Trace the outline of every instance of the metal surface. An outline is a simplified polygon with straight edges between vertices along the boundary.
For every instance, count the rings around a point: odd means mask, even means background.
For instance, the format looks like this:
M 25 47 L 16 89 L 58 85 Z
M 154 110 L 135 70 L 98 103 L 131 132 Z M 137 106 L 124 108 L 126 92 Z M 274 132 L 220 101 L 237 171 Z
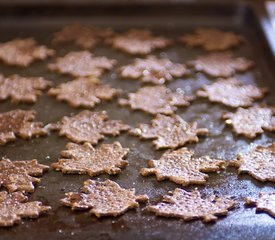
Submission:
M 96 219 L 85 212 L 72 212 L 69 208 L 61 206 L 58 201 L 67 191 L 77 191 L 89 176 L 65 175 L 51 170 L 44 175 L 34 194 L 30 196 L 30 200 L 39 200 L 53 207 L 53 212 L 36 220 L 24 220 L 23 224 L 7 229 L 0 229 L 0 239 L 8 240 L 35 239 L 77 239 L 81 240 L 88 239 L 252 239 L 275 239 L 275 220 L 266 214 L 255 214 L 255 209 L 245 208 L 243 204 L 244 197 L 257 195 L 259 191 L 269 191 L 274 189 L 275 184 L 258 182 L 247 175 L 238 176 L 235 169 L 230 168 L 217 174 L 209 174 L 210 178 L 205 186 L 192 186 L 184 189 L 191 190 L 197 188 L 205 194 L 233 195 L 239 203 L 238 207 L 215 224 L 204 224 L 199 221 L 185 223 L 181 220 L 161 218 L 143 210 L 145 205 L 139 209 L 130 211 L 121 217 Z M 237 56 L 244 56 L 257 61 L 256 69 L 236 76 L 244 82 L 270 87 L 271 92 L 265 100 L 268 104 L 275 104 L 275 77 L 274 58 L 263 31 L 268 29 L 269 25 L 250 8 L 243 4 L 216 5 L 206 4 L 202 5 L 177 3 L 169 5 L 153 5 L 121 7 L 112 6 L 60 8 L 56 7 L 29 7 L 25 9 L 13 7 L 0 7 L 0 42 L 13 38 L 33 36 L 40 42 L 51 46 L 50 41 L 53 32 L 66 24 L 77 20 L 83 23 L 112 27 L 119 31 L 134 27 L 149 27 L 156 32 L 171 37 L 176 37 L 199 26 L 212 26 L 236 31 L 247 38 L 248 42 L 233 52 Z M 201 127 L 210 128 L 210 135 L 196 144 L 189 144 L 188 147 L 194 149 L 198 156 L 206 154 L 215 157 L 231 159 L 239 152 L 247 151 L 255 144 L 264 144 L 274 141 L 274 133 L 265 133 L 251 141 L 247 139 L 233 135 L 230 128 L 226 127 L 220 119 L 221 112 L 231 109 L 218 104 L 211 104 L 204 100 L 196 100 L 190 107 L 178 109 L 177 113 L 189 121 L 197 121 Z M 123 146 L 131 149 L 128 159 L 130 165 L 117 176 L 102 175 L 96 179 L 110 178 L 127 188 L 135 187 L 138 194 L 148 194 L 152 203 L 156 203 L 168 191 L 180 186 L 167 181 L 157 182 L 155 177 L 143 177 L 139 175 L 140 168 L 147 166 L 148 159 L 158 159 L 163 151 L 155 151 L 150 141 L 141 141 L 125 133 L 116 138 L 109 138 L 102 142 L 120 141 Z M 57 161 L 59 153 L 68 141 L 55 133 L 50 136 L 29 141 L 18 140 L 0 148 L 0 154 L 13 160 L 37 158 L 43 164 L 50 164 Z M 75 109 L 44 94 L 35 105 L 20 104 L 16 105 L 6 101 L 0 104 L 0 112 L 17 108 L 38 110 L 38 119 L 46 123 L 58 121 L 62 116 L 81 111 L 81 109 Z M 151 116 L 141 112 L 134 112 L 126 108 L 119 107 L 116 101 L 99 105 L 94 110 L 106 110 L 112 119 L 120 119 L 133 126 L 140 122 L 150 122 Z M 35 63 L 26 69 L 17 68 L 0 65 L 0 72 L 7 75 L 15 73 L 24 75 L 45 76 L 56 84 L 73 79 L 47 71 L 46 65 L 48 61 Z M 159 56 L 165 56 L 177 62 L 184 62 L 204 52 L 196 49 L 189 49 L 177 44 L 162 51 L 154 52 Z M 171 89 L 182 88 L 189 92 L 195 91 L 203 85 L 214 81 L 201 74 L 194 74 L 188 78 L 175 80 L 168 85 Z M 102 81 L 123 89 L 125 93 L 135 91 L 142 85 L 137 81 L 120 80 L 113 70 L 103 76 Z M 107 56 L 117 59 L 120 66 L 129 62 L 134 58 L 102 45 L 93 50 L 94 54 Z M 56 48 L 58 57 L 76 48 L 71 45 Z

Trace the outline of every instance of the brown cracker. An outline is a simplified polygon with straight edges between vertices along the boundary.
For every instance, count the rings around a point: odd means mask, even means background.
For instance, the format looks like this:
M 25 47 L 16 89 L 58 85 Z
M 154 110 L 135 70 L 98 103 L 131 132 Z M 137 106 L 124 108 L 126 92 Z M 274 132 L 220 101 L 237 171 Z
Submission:
M 137 79 L 144 83 L 163 84 L 171 81 L 175 78 L 178 78 L 189 74 L 189 72 L 184 64 L 177 63 L 173 63 L 173 62 L 166 58 L 157 58 L 154 56 L 149 56 L 144 59 L 138 58 L 134 60 L 134 62 L 129 65 L 126 65 L 120 68 L 119 71 L 120 76 L 124 78 Z
M 59 31 L 55 33 L 54 32 L 54 37 L 53 42 L 59 44 L 61 43 L 72 42 L 76 45 L 81 47 L 85 49 L 91 49 L 93 48 L 103 40 L 104 40 L 104 38 L 112 36 L 114 34 L 112 30 L 109 28 L 100 28 L 92 26 L 92 27 L 85 26 L 78 23 L 74 23 L 66 26 Z
M 2 186 L 8 189 L 9 192 L 19 191 L 28 192 L 34 192 L 34 184 L 40 183 L 40 179 L 36 177 L 42 176 L 43 172 L 47 171 L 50 167 L 38 163 L 37 160 L 19 161 L 11 161 L 8 159 L 2 159 L 0 162 L 0 187 Z
M 122 91 L 118 89 L 113 88 L 109 85 L 105 84 L 100 84 L 98 79 L 93 78 L 81 78 L 61 84 L 55 88 L 51 88 L 48 93 L 52 96 L 55 96 L 59 100 L 68 102 L 69 105 L 73 107 L 82 107 L 93 108 L 97 104 L 98 104 L 103 100 L 110 100 L 115 97 L 119 95 Z
M 56 71 L 63 74 L 69 74 L 75 77 L 98 77 L 102 75 L 106 70 L 110 70 L 116 63 L 117 61 L 113 59 L 109 59 L 103 56 L 101 57 L 96 57 L 88 51 L 80 51 L 76 52 L 71 52 L 62 57 L 57 58 L 55 62 L 48 64 L 48 68 L 52 71 Z
M 161 36 L 154 36 L 150 30 L 146 29 L 132 29 L 128 31 L 128 32 L 120 34 L 116 34 L 116 35 L 108 39 L 107 42 L 109 44 L 114 48 L 122 51 L 129 54 L 139 54 L 144 55 L 149 54 L 153 51 L 157 49 L 161 49 L 166 47 L 172 43 L 173 42 L 169 39 L 165 37 Z
M 256 179 L 263 182 L 268 181 L 275 182 L 275 143 L 274 143 L 264 147 L 266 146 L 258 146 L 251 150 L 247 153 L 238 155 L 236 160 L 230 161 L 230 165 L 238 168 L 238 173 L 247 173 Z
M 119 101 L 120 105 L 129 105 L 132 109 L 136 110 L 140 110 L 154 115 L 159 113 L 168 115 L 172 114 L 177 110 L 177 106 L 186 106 L 190 105 L 190 101 L 194 100 L 195 97 L 192 95 L 188 95 L 183 91 L 173 91 L 163 86 L 150 86 L 144 87 L 139 89 L 136 93 L 132 93 L 128 94 L 128 99 L 120 99 Z
M 33 61 L 38 60 L 43 60 L 50 56 L 54 56 L 55 52 L 54 50 L 50 49 L 43 45 L 38 45 L 36 41 L 32 38 L 30 38 L 20 39 L 19 38 L 4 43 L 0 43 L 0 58 L 5 64 L 10 65 L 16 66 L 25 67 L 29 66 Z
M 81 193 L 73 192 L 66 193 L 66 197 L 60 201 L 63 205 L 71 207 L 72 210 L 84 210 L 88 209 L 90 213 L 98 217 L 109 216 L 113 216 L 115 217 L 121 215 L 130 209 L 136 208 L 139 206 L 139 202 L 143 202 L 148 200 L 147 195 L 135 195 L 135 189 L 126 189 L 122 188 L 116 183 L 110 180 L 102 182 L 92 180 L 88 180 L 84 182 L 84 186 L 81 191 Z
M 265 212 L 269 214 L 271 216 L 275 218 L 275 194 L 274 190 L 273 192 L 260 192 L 257 199 L 250 198 L 246 198 L 246 205 L 251 206 L 255 206 L 257 212 Z
M 206 50 L 209 51 L 220 51 L 227 50 L 231 48 L 239 46 L 243 41 L 244 43 L 244 38 L 230 31 L 222 31 L 218 29 L 212 28 L 197 28 L 193 34 L 186 34 L 179 38 L 180 41 L 190 47 L 201 47 Z
M 231 107 L 248 107 L 252 105 L 254 100 L 263 98 L 267 92 L 267 88 L 259 88 L 255 86 L 251 85 L 245 85 L 235 78 L 230 78 L 228 79 L 220 79 L 212 84 L 203 86 L 202 89 L 197 92 L 197 96 L 202 97 L 207 97 L 212 102 L 218 102 Z
M 208 156 L 204 156 L 199 158 L 194 158 L 194 152 L 185 148 L 181 148 L 176 150 L 169 150 L 165 152 L 159 160 L 150 160 L 149 163 L 150 168 L 142 168 L 140 173 L 144 176 L 152 175 L 152 174 L 156 175 L 157 180 L 160 181 L 167 179 L 176 183 L 185 186 L 192 184 L 205 184 L 208 178 L 208 175 L 203 173 L 210 172 L 215 172 L 220 170 L 224 168 L 225 161 L 216 159 L 213 159 Z
M 195 70 L 199 72 L 203 72 L 208 75 L 214 77 L 223 77 L 225 78 L 233 76 L 235 73 L 240 72 L 244 72 L 253 67 L 254 66 L 254 62 L 245 58 L 239 57 L 234 59 L 232 53 L 228 52 L 220 52 L 218 53 L 212 53 L 205 55 L 200 56 L 195 60 L 190 61 L 189 60 L 188 65 L 192 66 Z
M 163 197 L 163 202 L 159 203 L 154 206 L 152 205 L 146 208 L 151 212 L 154 212 L 157 216 L 170 217 L 180 218 L 187 221 L 198 219 L 202 219 L 202 221 L 207 222 L 216 221 L 218 218 L 218 216 L 223 216 L 228 214 L 228 210 L 233 209 L 235 205 L 235 201 L 227 197 L 218 197 L 214 195 L 204 198 L 201 197 L 200 192 L 196 191 L 188 192 L 182 189 L 176 188 L 172 193 L 172 197 L 171 195 L 167 195 Z
M 85 143 L 81 145 L 73 143 L 68 143 L 66 147 L 67 149 L 61 152 L 61 158 L 57 163 L 53 163 L 52 166 L 56 171 L 62 171 L 62 173 L 83 174 L 87 174 L 91 176 L 95 176 L 102 173 L 106 173 L 110 175 L 121 173 L 121 169 L 128 165 L 128 162 L 123 159 L 128 155 L 129 149 L 127 148 L 123 148 L 119 142 L 115 142 L 111 144 L 103 144 L 99 147 L 95 149 L 90 143 Z
M 44 90 L 53 84 L 52 83 L 52 82 L 47 80 L 42 77 L 24 77 L 17 75 L 13 75 L 9 77 L 4 77 L 4 76 L 0 74 L 0 100 L 5 100 L 9 98 L 14 102 L 24 102 L 33 103 L 37 101 L 38 97 L 42 94 L 42 90 Z
M 1 191 L 0 194 L 0 226 L 3 227 L 9 227 L 19 223 L 22 221 L 22 218 L 38 218 L 41 214 L 45 214 L 51 210 L 51 206 L 45 206 L 39 201 L 34 201 L 28 202 L 28 197 L 24 195 L 20 192 L 8 193 L 5 191 Z
M 123 123 L 119 120 L 108 120 L 108 115 L 104 112 L 93 112 L 85 110 L 72 117 L 66 117 L 68 116 L 63 117 L 60 123 L 56 125 L 52 125 L 52 128 L 56 128 L 61 131 L 59 131 L 59 135 L 64 136 L 75 142 L 80 143 L 88 142 L 92 144 L 97 144 L 99 140 L 104 139 L 105 135 L 118 136 L 120 132 L 128 130 L 129 126 Z
M 247 109 L 242 108 L 238 108 L 236 112 L 234 113 L 227 112 L 222 115 L 222 118 L 225 119 L 225 123 L 232 126 L 235 133 L 239 135 L 242 135 L 249 138 L 255 138 L 259 134 L 263 133 L 264 130 L 269 131 L 275 131 L 275 107 L 259 106 L 255 105 Z
M 49 132 L 47 128 L 43 126 L 43 123 L 39 122 L 34 122 L 36 111 L 28 111 L 17 109 L 18 110 L 13 110 L 8 112 L 2 113 L 0 113 L 0 145 L 4 145 L 8 142 L 13 141 L 18 137 L 25 139 L 29 139 L 33 137 L 44 136 L 48 134 L 48 132 Z
M 180 147 L 188 143 L 194 142 L 198 142 L 199 140 L 198 136 L 202 136 L 207 134 L 208 130 L 204 128 L 197 128 L 197 122 L 188 123 L 179 116 L 177 115 L 167 116 L 159 114 L 152 120 L 151 125 L 145 124 L 139 124 L 136 128 L 131 130 L 130 133 L 133 135 L 138 136 L 142 139 L 153 139 L 153 143 L 156 149 L 165 148 L 175 148 Z

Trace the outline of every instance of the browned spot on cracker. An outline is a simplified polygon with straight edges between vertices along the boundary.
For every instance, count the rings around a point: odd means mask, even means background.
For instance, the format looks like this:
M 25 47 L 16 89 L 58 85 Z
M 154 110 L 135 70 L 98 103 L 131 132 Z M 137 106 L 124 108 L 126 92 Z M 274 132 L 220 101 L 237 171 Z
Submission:
M 120 99 L 119 101 L 120 105 L 129 105 L 132 109 L 137 110 L 141 110 L 151 114 L 156 114 L 160 113 L 169 115 L 174 113 L 177 109 L 177 106 L 186 106 L 190 105 L 190 101 L 194 100 L 195 97 L 192 95 L 188 95 L 183 91 L 173 91 L 163 86 L 150 86 L 144 87 L 139 89 L 136 93 L 131 93 L 128 95 L 128 99 Z
M 30 65 L 34 60 L 43 60 L 50 56 L 54 55 L 55 51 L 51 49 L 48 49 L 46 46 L 42 45 L 39 46 L 36 41 L 32 38 L 26 38 L 24 39 L 15 39 L 4 43 L 0 43 L 0 58 L 5 64 L 9 65 L 13 65 L 22 67 L 26 67 Z
M 60 124 L 52 126 L 55 128 L 59 129 L 59 135 L 64 136 L 75 142 L 79 143 L 88 142 L 92 144 L 97 144 L 99 140 L 103 139 L 105 135 L 118 136 L 120 132 L 128 130 L 129 126 L 123 123 L 119 120 L 108 120 L 108 115 L 104 112 L 93 112 L 85 110 L 72 117 L 63 117 Z
M 92 27 L 85 26 L 78 23 L 73 23 L 75 24 L 68 25 L 66 26 L 58 32 L 55 33 L 54 36 L 53 42 L 58 44 L 68 42 L 74 42 L 74 44 L 79 46 L 85 49 L 90 49 L 94 47 L 107 37 L 109 37 L 113 35 L 113 31 L 109 28 L 100 28 L 92 26 Z
M 61 158 L 57 163 L 53 163 L 52 167 L 58 171 L 62 171 L 62 173 L 83 174 L 87 174 L 91 176 L 95 176 L 102 173 L 106 173 L 110 175 L 121 173 L 121 169 L 128 165 L 128 162 L 123 159 L 128 155 L 129 149 L 127 148 L 123 148 L 119 142 L 115 142 L 112 144 L 103 144 L 96 149 L 89 143 L 85 143 L 81 145 L 73 143 L 68 143 L 66 147 L 67 149 L 61 152 Z
M 119 69 L 120 76 L 124 78 L 136 79 L 140 79 L 144 83 L 163 84 L 166 82 L 171 82 L 174 78 L 178 78 L 186 75 L 190 73 L 189 72 L 184 64 L 177 63 L 173 63 L 173 62 L 166 58 L 157 58 L 154 56 L 149 56 L 144 59 L 139 58 L 135 59 L 133 63 L 129 65 L 124 66 Z
M 201 47 L 208 51 L 220 51 L 229 49 L 235 47 L 239 46 L 244 40 L 244 38 L 230 31 L 222 31 L 218 29 L 212 28 L 199 28 L 195 30 L 194 34 L 186 34 L 179 38 L 180 41 L 190 47 Z
M 223 168 L 224 168 L 225 162 L 224 160 L 213 159 L 208 156 L 204 156 L 199 158 L 194 158 L 194 152 L 185 148 L 181 148 L 176 150 L 169 150 L 165 152 L 159 160 L 150 160 L 149 163 L 150 168 L 142 168 L 140 173 L 144 176 L 155 174 L 158 181 L 161 181 L 167 179 L 176 183 L 185 186 L 192 184 L 205 184 L 208 178 L 207 172 L 215 172 Z
M 163 202 L 159 203 L 154 206 L 152 205 L 146 208 L 151 212 L 154 212 L 157 216 L 170 217 L 180 218 L 186 221 L 201 219 L 205 222 L 209 222 L 217 220 L 219 216 L 223 216 L 228 214 L 228 210 L 234 209 L 236 202 L 228 197 L 218 197 L 214 195 L 204 198 L 201 197 L 200 192 L 196 191 L 188 192 L 182 189 L 176 188 L 172 193 L 172 195 L 167 195 L 163 197 Z
M 80 78 L 75 80 L 61 84 L 55 88 L 51 88 L 49 91 L 49 95 L 54 96 L 59 100 L 68 102 L 70 106 L 75 107 L 82 107 L 93 108 L 97 104 L 98 104 L 103 100 L 110 100 L 120 94 L 121 90 L 113 88 L 109 85 L 103 84 L 98 84 L 99 80 L 94 78 Z
M 130 133 L 133 135 L 138 136 L 142 139 L 154 139 L 153 143 L 156 149 L 165 148 L 173 148 L 180 147 L 188 143 L 194 142 L 198 142 L 199 140 L 198 136 L 203 136 L 207 134 L 208 130 L 204 128 L 198 128 L 196 122 L 190 123 L 187 122 L 177 115 L 169 116 L 159 114 L 152 120 L 151 125 L 145 124 L 139 124 L 136 128 L 131 130 Z
M 22 221 L 22 218 L 38 218 L 41 214 L 45 214 L 51 210 L 51 206 L 43 206 L 41 202 L 39 201 L 34 201 L 28 202 L 28 197 L 24 195 L 24 194 L 20 192 L 8 193 L 5 191 L 1 191 L 0 194 L 0 226 L 3 227 L 9 227 L 19 223 Z
M 44 90 L 53 84 L 52 83 L 52 82 L 47 80 L 42 77 L 22 77 L 18 75 L 13 75 L 9 77 L 4 77 L 4 76 L 0 74 L 0 100 L 5 100 L 9 98 L 14 102 L 24 102 L 33 103 L 37 101 L 38 97 L 42 94 L 42 90 Z
M 210 85 L 205 85 L 202 89 L 197 92 L 197 96 L 202 97 L 207 97 L 212 102 L 218 102 L 231 107 L 247 107 L 251 106 L 254 100 L 263 98 L 267 92 L 267 88 L 259 88 L 255 86 L 251 85 L 245 85 L 235 78 L 231 78 L 227 79 L 220 79 L 216 82 Z
M 266 146 L 258 146 L 248 152 L 244 154 L 240 154 L 238 155 L 236 160 L 230 161 L 230 165 L 238 168 L 238 172 L 241 173 L 247 173 L 256 179 L 265 182 L 263 181 L 268 181 L 275 182 L 275 143 Z
M 56 71 L 63 74 L 69 74 L 75 77 L 91 77 L 89 76 L 97 77 L 101 76 L 106 70 L 110 70 L 116 63 L 117 61 L 113 59 L 109 59 L 106 57 L 97 57 L 93 56 L 90 52 L 86 51 L 80 51 L 76 52 L 71 52 L 64 56 L 56 59 L 55 63 L 48 64 L 48 68 L 53 71 Z
M 200 56 L 195 60 L 189 61 L 188 64 L 193 67 L 196 71 L 201 72 L 203 72 L 208 75 L 214 77 L 223 77 L 225 78 L 233 76 L 235 73 L 240 72 L 244 72 L 253 67 L 254 66 L 254 62 L 245 58 L 240 57 L 236 58 L 233 58 L 232 53 L 228 52 L 222 52 L 218 53 L 213 53 L 201 56 Z
M 270 216 L 275 217 L 275 194 L 274 190 L 273 192 L 260 192 L 257 199 L 250 198 L 246 198 L 246 205 L 251 206 L 255 206 L 257 212 L 265 212 L 269 214 Z
M 0 162 L 0 187 L 2 186 L 8 189 L 9 192 L 19 191 L 28 192 L 34 192 L 34 184 L 41 182 L 38 177 L 42 176 L 43 172 L 49 169 L 49 167 L 38 163 L 37 160 L 21 161 L 11 161 L 8 159 L 2 159 Z
M 146 29 L 132 29 L 127 32 L 122 34 L 117 34 L 114 36 L 108 39 L 107 42 L 108 43 L 114 48 L 120 50 L 129 54 L 139 54 L 144 55 L 148 54 L 157 49 L 161 49 L 166 47 L 172 43 L 173 42 L 169 39 L 165 37 L 161 36 L 154 36 L 150 30 Z
M 110 180 L 102 182 L 92 180 L 88 180 L 84 182 L 84 186 L 81 191 L 81 193 L 73 192 L 66 193 L 66 197 L 60 201 L 63 205 L 71 207 L 72 210 L 89 210 L 90 213 L 98 217 L 109 216 L 113 216 L 115 217 L 121 215 L 130 209 L 136 208 L 139 206 L 139 202 L 144 202 L 148 200 L 147 195 L 135 195 L 135 189 L 126 189 L 122 188 L 116 183 Z
M 29 139 L 33 137 L 44 136 L 48 134 L 48 129 L 45 128 L 41 122 L 34 122 L 35 117 L 36 113 L 35 111 L 27 111 L 16 109 L 18 110 L 15 110 L 3 113 L 0 114 L 0 145 L 2 145 L 7 144 L 5 143 L 15 140 L 17 136 L 18 137 L 25 139 Z
M 238 108 L 236 112 L 234 113 L 227 112 L 222 115 L 222 118 L 225 119 L 225 123 L 232 126 L 235 133 L 239 135 L 243 135 L 249 138 L 255 138 L 259 134 L 263 133 L 264 130 L 271 131 L 275 131 L 275 116 L 274 118 L 275 111 L 275 107 L 259 106 L 254 106 L 247 109 L 242 108 Z

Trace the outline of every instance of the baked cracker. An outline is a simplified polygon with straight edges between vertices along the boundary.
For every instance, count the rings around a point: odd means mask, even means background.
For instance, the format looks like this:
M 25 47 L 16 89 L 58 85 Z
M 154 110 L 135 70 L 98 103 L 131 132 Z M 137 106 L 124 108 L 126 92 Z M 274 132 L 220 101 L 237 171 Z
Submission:
M 68 143 L 65 150 L 61 152 L 61 157 L 57 163 L 53 163 L 52 166 L 55 170 L 60 171 L 67 174 L 87 174 L 91 176 L 95 176 L 102 173 L 106 173 L 110 175 L 121 173 L 121 169 L 128 165 L 128 162 L 123 159 L 128 155 L 129 149 L 127 148 L 123 148 L 119 142 L 115 142 L 111 144 L 103 144 L 96 149 L 89 143 L 85 143 L 81 145 L 73 143 Z
M 72 192 L 66 193 L 66 197 L 60 200 L 63 205 L 71 207 L 72 210 L 89 210 L 89 212 L 97 217 L 110 216 L 116 217 L 123 214 L 130 209 L 136 208 L 139 206 L 139 202 L 144 202 L 148 200 L 147 195 L 135 195 L 135 189 L 126 189 L 122 188 L 116 183 L 110 180 L 102 182 L 92 180 L 88 180 L 84 182 L 84 186 L 81 190 L 81 193 L 76 192 Z
M 165 152 L 159 160 L 150 160 L 149 163 L 150 168 L 142 168 L 140 173 L 144 176 L 152 175 L 152 174 L 156 175 L 157 180 L 160 181 L 167 179 L 178 184 L 185 186 L 192 184 L 205 184 L 208 178 L 207 172 L 216 172 L 224 168 L 225 161 L 216 159 L 213 159 L 208 156 L 204 156 L 199 158 L 194 158 L 194 152 L 185 148 L 181 148 L 176 150 L 169 150 Z
M 187 122 L 177 115 L 167 116 L 159 114 L 152 120 L 151 125 L 145 124 L 140 124 L 134 129 L 130 130 L 130 134 L 138 136 L 142 139 L 153 139 L 153 143 L 156 149 L 167 148 L 175 148 L 183 146 L 187 143 L 198 142 L 199 140 L 198 136 L 202 136 L 207 135 L 208 131 L 206 128 L 197 128 L 197 122 L 189 123 Z
M 128 99 L 120 99 L 119 104 L 123 106 L 128 104 L 132 109 L 136 110 L 140 110 L 154 115 L 159 113 L 164 114 L 171 115 L 177 110 L 177 106 L 189 106 L 191 101 L 196 98 L 192 95 L 187 95 L 183 90 L 179 91 L 173 91 L 168 88 L 164 86 L 150 86 L 144 87 L 139 89 L 136 93 L 132 93 L 128 94 Z

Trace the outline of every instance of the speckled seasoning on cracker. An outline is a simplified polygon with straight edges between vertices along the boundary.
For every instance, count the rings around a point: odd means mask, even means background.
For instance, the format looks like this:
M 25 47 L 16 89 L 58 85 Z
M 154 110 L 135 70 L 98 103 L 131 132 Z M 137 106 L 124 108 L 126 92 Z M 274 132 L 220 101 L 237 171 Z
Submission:
M 85 110 L 71 117 L 66 116 L 62 118 L 61 122 L 56 124 L 52 124 L 51 129 L 55 130 L 59 130 L 59 136 L 65 136 L 69 139 L 77 143 L 81 143 L 88 142 L 92 144 L 97 144 L 99 140 L 104 139 L 106 135 L 117 136 L 123 131 L 127 131 L 130 127 L 119 120 L 109 120 L 106 112 L 93 112 Z
M 98 27 L 81 25 L 80 23 L 74 23 L 69 25 L 68 25 L 63 28 L 59 31 L 55 33 L 54 34 L 53 42 L 59 44 L 65 43 L 68 42 L 72 42 L 76 45 L 81 47 L 85 49 L 91 49 L 93 48 L 107 37 L 113 36 L 114 32 L 109 28 L 100 28 Z
M 244 38 L 230 31 L 223 31 L 218 29 L 212 28 L 199 28 L 195 30 L 193 34 L 186 34 L 180 37 L 179 41 L 183 43 L 189 47 L 200 47 L 207 51 L 221 51 L 236 47 L 240 45 L 240 44 L 244 42 Z
M 20 191 L 29 193 L 34 191 L 35 186 L 34 185 L 40 182 L 40 178 L 43 174 L 43 173 L 49 169 L 49 167 L 45 165 L 37 163 L 37 160 L 17 161 L 12 161 L 8 159 L 2 159 L 0 162 L 0 187 L 4 187 L 10 192 Z
M 32 38 L 26 38 L 22 39 L 18 38 L 4 43 L 0 43 L 0 58 L 5 64 L 14 66 L 25 67 L 29 66 L 30 64 L 36 60 L 43 60 L 55 54 L 54 50 L 50 49 L 43 45 L 38 45 L 36 41 Z
M 83 145 L 72 143 L 68 143 L 65 150 L 61 151 L 61 157 L 57 162 L 52 164 L 52 166 L 55 170 L 60 171 L 67 174 L 87 174 L 91 176 L 95 176 L 102 173 L 106 173 L 112 175 L 120 173 L 122 168 L 124 168 L 128 165 L 128 161 L 124 160 L 130 150 L 127 148 L 123 148 L 119 142 L 115 142 L 111 144 L 101 144 L 98 148 L 94 148 L 90 143 L 84 143 Z
M 80 107 L 93 108 L 97 104 L 98 104 L 103 100 L 110 100 L 119 95 L 123 90 L 113 88 L 107 84 L 100 84 L 98 79 L 92 78 L 79 78 L 62 84 L 61 84 L 54 88 L 51 88 L 48 93 L 49 95 L 54 96 L 61 101 L 66 101 L 70 106 L 75 107 Z
M 200 192 L 196 191 L 188 192 L 182 189 L 177 188 L 169 195 L 163 196 L 163 202 L 159 203 L 156 205 L 150 205 L 147 210 L 154 213 L 158 216 L 167 217 L 180 218 L 184 220 L 184 221 L 197 220 L 201 219 L 204 222 L 210 222 L 217 221 L 218 217 L 227 215 L 229 211 L 235 207 L 236 202 L 228 197 L 218 197 L 214 195 L 208 197 L 202 198 Z
M 107 57 L 101 56 L 97 57 L 87 51 L 79 51 L 77 52 L 71 52 L 62 57 L 57 58 L 54 63 L 48 64 L 49 70 L 58 72 L 63 74 L 67 74 L 71 75 L 75 77 L 98 77 L 102 75 L 106 71 L 111 69 L 118 62 L 113 59 L 108 59 Z
M 128 99 L 119 99 L 119 104 L 123 106 L 130 106 L 134 110 L 140 110 L 154 115 L 160 113 L 169 115 L 174 113 L 177 109 L 177 107 L 189 106 L 191 101 L 195 100 L 195 96 L 186 94 L 183 90 L 173 91 L 168 88 L 164 86 L 150 86 L 144 87 L 139 89 L 136 93 L 128 93 Z
M 275 108 L 273 107 L 255 105 L 251 107 L 246 109 L 242 108 L 238 108 L 235 113 L 227 112 L 222 114 L 222 119 L 225 119 L 225 123 L 233 127 L 233 132 L 239 135 L 242 135 L 249 138 L 255 138 L 258 134 L 262 134 L 265 131 L 275 131 Z
M 261 88 L 251 85 L 245 85 L 239 80 L 235 78 L 231 78 L 227 79 L 220 79 L 216 82 L 209 85 L 204 85 L 201 90 L 197 91 L 197 96 L 201 97 L 205 97 L 210 100 L 208 101 L 221 103 L 227 106 L 234 107 L 234 108 L 241 107 L 248 107 L 252 105 L 255 100 L 262 99 L 269 90 L 266 88 Z
M 140 172 L 142 176 L 147 176 L 152 174 L 156 175 L 157 180 L 160 181 L 167 179 L 178 184 L 185 186 L 192 184 L 205 184 L 208 178 L 207 172 L 216 172 L 224 168 L 225 162 L 224 160 L 213 159 L 208 156 L 204 156 L 199 158 L 194 158 L 194 152 L 185 148 L 181 148 L 176 150 L 169 150 L 164 153 L 159 160 L 149 160 L 149 168 L 142 168 Z
M 44 136 L 48 134 L 49 133 L 49 129 L 45 127 L 43 123 L 41 122 L 36 122 L 34 121 L 36 113 L 36 111 L 28 111 L 17 109 L 18 110 L 13 110 L 8 112 L 0 113 L 0 145 L 3 145 L 11 141 L 13 141 L 18 137 L 25 139 L 29 139 L 35 137 Z
M 13 75 L 8 77 L 4 77 L 4 76 L 0 74 L 0 100 L 5 100 L 9 98 L 10 98 L 12 102 L 22 102 L 33 103 L 37 101 L 39 96 L 41 95 L 43 90 L 47 89 L 48 87 L 52 85 L 52 82 L 47 80 L 42 77 L 25 77 L 17 75 Z
M 271 192 L 261 192 L 259 193 L 257 198 L 246 198 L 246 204 L 247 206 L 256 207 L 256 212 L 264 212 L 275 218 L 275 191 Z
M 198 142 L 199 140 L 198 136 L 204 136 L 208 134 L 208 129 L 204 128 L 198 128 L 196 122 L 189 123 L 177 115 L 167 116 L 159 114 L 151 121 L 151 124 L 140 124 L 134 129 L 130 130 L 130 134 L 140 137 L 142 139 L 153 139 L 153 144 L 156 149 L 167 148 L 175 148 L 183 146 L 187 143 Z
M 144 202 L 148 201 L 147 195 L 135 195 L 135 189 L 125 189 L 121 187 L 116 183 L 110 180 L 102 182 L 92 180 L 88 180 L 84 182 L 84 187 L 82 188 L 80 193 L 76 192 L 72 192 L 66 193 L 66 197 L 60 200 L 61 204 L 69 207 L 73 210 L 89 210 L 90 214 L 94 215 L 97 217 L 111 216 L 116 217 L 125 213 L 127 211 L 139 207 L 139 202 Z
M 144 83 L 161 84 L 172 81 L 174 78 L 178 78 L 189 74 L 189 72 L 184 64 L 175 63 L 166 58 L 158 58 L 154 56 L 149 56 L 144 59 L 140 58 L 135 59 L 131 64 L 123 66 L 119 69 L 119 73 L 122 78 L 127 79 L 137 79 Z
M 241 73 L 246 71 L 253 67 L 254 66 L 254 62 L 245 58 L 241 57 L 234 58 L 231 52 L 220 52 L 218 53 L 212 53 L 205 55 L 200 56 L 195 59 L 188 62 L 188 65 L 194 68 L 194 70 L 198 72 L 202 72 L 212 77 L 220 77 L 227 78 L 232 76 L 237 73 Z
M 238 173 L 247 173 L 257 180 L 264 182 L 266 181 L 275 182 L 275 143 L 273 143 L 267 146 L 258 146 L 246 153 L 238 155 L 236 160 L 234 160 L 230 161 L 230 165 L 238 168 Z
M 8 193 L 5 191 L 1 191 L 0 194 L 0 227 L 10 227 L 16 224 L 17 224 L 21 223 L 23 218 L 37 218 L 41 215 L 47 213 L 51 210 L 50 206 L 41 205 L 43 204 L 39 201 L 28 201 L 28 197 L 26 196 L 21 192 Z
M 127 33 L 116 34 L 108 39 L 107 38 L 107 43 L 111 45 L 114 48 L 129 54 L 137 54 L 144 55 L 149 54 L 155 50 L 158 49 L 162 49 L 170 45 L 171 45 L 172 41 L 169 39 L 163 36 L 154 36 L 152 32 L 150 30 L 146 29 L 132 29 L 126 32 Z

